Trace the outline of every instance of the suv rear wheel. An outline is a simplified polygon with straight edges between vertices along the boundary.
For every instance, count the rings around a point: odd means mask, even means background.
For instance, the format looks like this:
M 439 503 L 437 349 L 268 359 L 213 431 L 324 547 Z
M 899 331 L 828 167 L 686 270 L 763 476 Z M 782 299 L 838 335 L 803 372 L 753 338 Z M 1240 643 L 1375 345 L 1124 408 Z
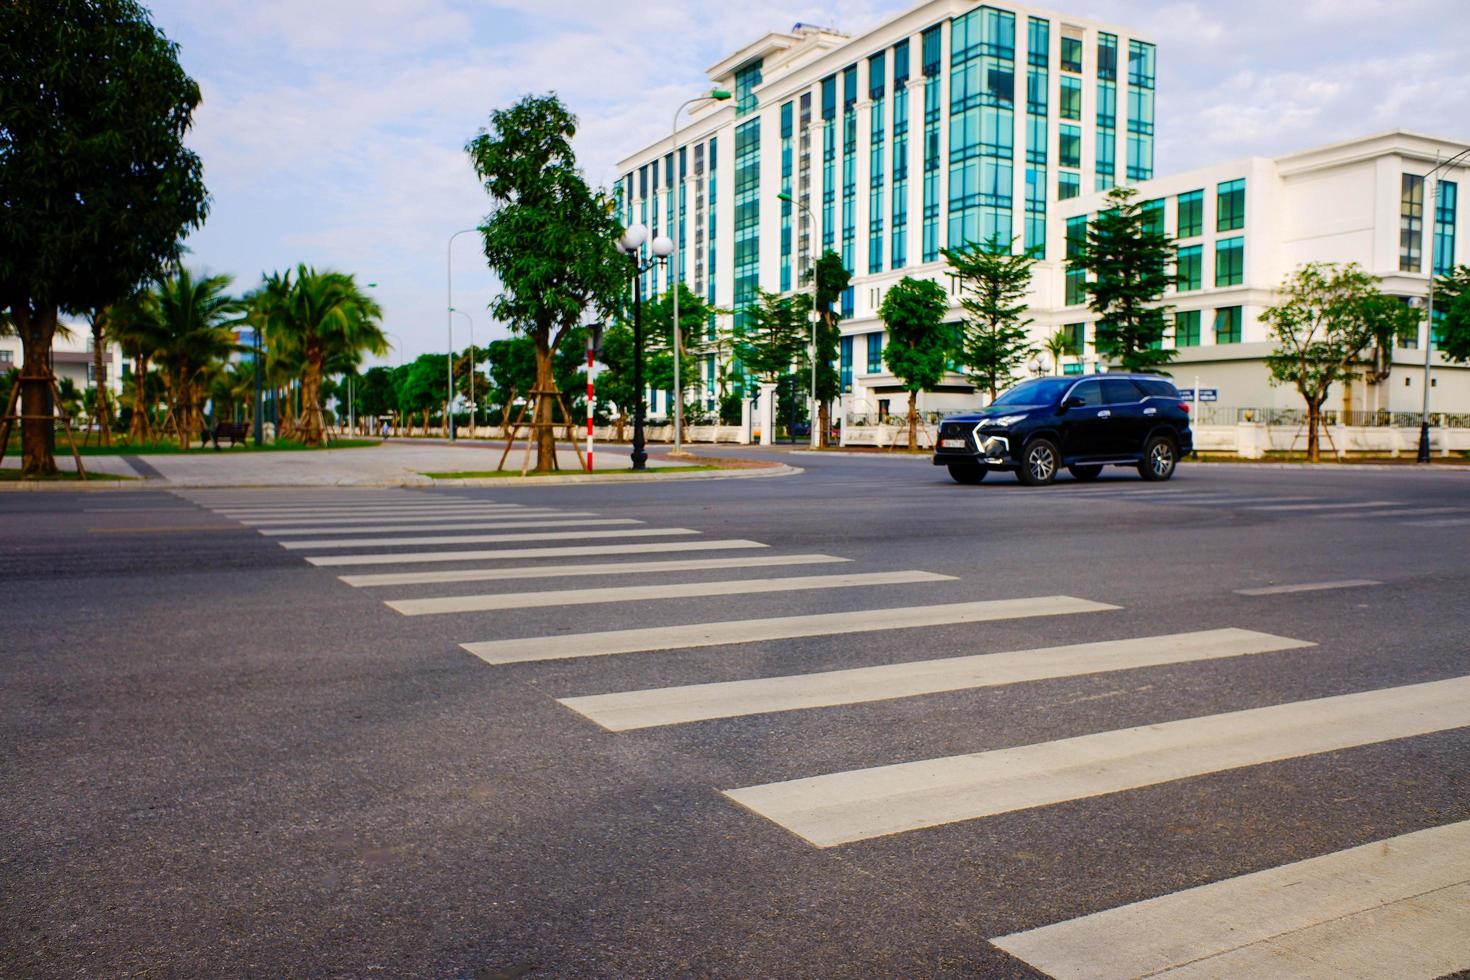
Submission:
M 1022 455 L 1021 464 L 1017 472 L 1019 480 L 1027 486 L 1041 486 L 1049 484 L 1054 480 L 1060 461 L 1060 455 L 1056 445 L 1046 438 L 1037 438 L 1026 445 Z
M 947 465 L 949 473 L 956 483 L 968 485 L 978 484 L 984 479 L 987 473 L 987 468 L 980 464 L 966 464 L 952 463 Z
M 1141 477 L 1147 481 L 1166 481 L 1172 476 L 1177 464 L 1178 454 L 1174 441 L 1167 436 L 1157 435 L 1150 438 L 1145 444 L 1143 458 L 1138 467 Z
M 1103 465 L 1074 465 L 1067 468 L 1074 479 L 1080 482 L 1089 482 L 1097 479 L 1100 475 L 1103 469 Z

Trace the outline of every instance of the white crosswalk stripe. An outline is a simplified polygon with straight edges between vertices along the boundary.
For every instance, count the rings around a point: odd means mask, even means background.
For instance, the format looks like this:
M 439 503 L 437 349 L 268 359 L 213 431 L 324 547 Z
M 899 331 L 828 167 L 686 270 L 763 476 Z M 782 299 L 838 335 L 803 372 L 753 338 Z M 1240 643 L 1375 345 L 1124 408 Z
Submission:
M 1451 527 L 1464 526 L 1470 523 L 1470 517 L 1465 518 L 1406 521 L 1402 522 L 1407 525 L 1433 527 Z
M 729 790 L 726 796 L 816 845 L 824 847 L 1127 790 L 1185 778 L 1462 727 L 1470 726 L 1470 676 L 1454 679 L 1285 704 L 1112 731 L 1013 748 L 849 771 Z
M 466 530 L 493 530 L 500 529 L 630 525 L 644 524 L 641 520 L 629 518 L 578 518 L 573 515 L 558 515 L 554 518 L 507 521 L 503 520 L 418 524 L 405 526 L 383 525 L 344 528 L 340 527 L 325 527 L 257 528 L 258 533 L 267 536 L 311 535 L 331 535 L 381 533 L 388 534 Z
M 1223 629 L 1088 643 L 1057 647 L 919 661 L 814 673 L 566 698 L 559 701 L 609 730 L 618 731 L 737 716 L 835 706 L 1169 664 L 1242 656 L 1308 647 L 1315 644 L 1243 629 Z
M 240 523 L 253 527 L 266 527 L 311 524 L 325 526 L 342 526 L 356 524 L 407 524 L 437 519 L 472 519 L 477 518 L 507 520 L 547 516 L 580 517 L 597 516 L 597 512 L 587 511 L 560 511 L 550 508 L 526 508 L 514 510 L 474 509 L 463 511 L 431 512 L 427 515 L 392 513 L 388 515 L 374 515 L 347 517 L 313 518 L 234 518 Z
M 677 583 L 664 584 L 437 597 L 385 601 L 386 605 L 406 616 L 621 602 L 634 602 L 686 598 L 922 583 L 954 580 L 953 576 L 915 570 Z
M 447 504 L 421 505 L 411 505 L 378 507 L 312 508 L 281 508 L 277 509 L 255 508 L 245 510 L 221 509 L 216 512 L 232 519 L 276 519 L 289 518 L 307 520 L 353 517 L 415 516 L 449 514 L 494 513 L 512 513 L 526 510 L 525 506 L 503 505 L 451 505 Z
M 1059 978 L 1217 978 L 1346 977 L 1389 980 L 1441 977 L 1470 966 L 1470 820 L 1427 829 L 994 939 L 993 944 L 1037 969 Z
M 1364 519 L 1410 517 L 1456 513 L 1463 513 L 1465 509 L 1454 507 L 1440 507 L 1438 508 L 1412 508 L 1359 512 L 1348 514 L 1326 514 L 1312 515 L 1318 519 Z
M 814 636 L 835 635 L 1111 610 L 1119 607 L 1067 596 L 1043 596 L 1019 599 L 992 600 L 925 606 L 916 606 L 761 619 L 725 621 L 569 635 L 498 640 L 462 644 L 464 649 L 488 662 L 498 664 L 659 651 Z
M 1333 510 L 1370 509 L 1393 506 L 1395 501 L 1379 501 L 1329 503 L 1295 504 L 1255 505 L 1244 508 L 1253 511 L 1295 512 Z
M 1341 589 L 1382 585 L 1381 581 L 1362 579 L 1351 579 L 1310 583 L 1288 584 L 1233 590 L 1238 594 L 1245 596 L 1260 596 Z
M 767 548 L 766 544 L 744 539 L 713 539 L 700 541 L 522 548 L 483 550 L 457 550 L 426 552 L 353 555 L 305 556 L 306 562 L 318 566 L 381 565 L 576 557 Z
M 596 577 L 616 575 L 718 570 L 735 568 L 800 565 L 850 562 L 851 559 L 820 554 L 788 554 L 706 559 L 605 562 L 423 572 L 369 574 L 340 576 L 341 581 L 354 587 L 374 587 L 418 585 L 549 577 Z
M 693 535 L 701 532 L 684 528 L 639 528 L 635 529 L 469 535 L 361 538 L 320 540 L 278 541 L 282 547 L 291 550 L 369 547 L 391 547 L 510 542 L 569 540 L 583 540 L 622 537 L 645 537 Z

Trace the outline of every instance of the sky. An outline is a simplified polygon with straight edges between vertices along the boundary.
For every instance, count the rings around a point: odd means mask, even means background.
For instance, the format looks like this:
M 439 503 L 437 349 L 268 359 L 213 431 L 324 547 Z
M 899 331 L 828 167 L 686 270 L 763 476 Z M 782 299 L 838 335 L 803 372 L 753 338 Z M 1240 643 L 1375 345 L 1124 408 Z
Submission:
M 452 233 L 475 226 L 490 208 L 463 147 L 486 125 L 490 113 L 530 93 L 556 92 L 581 121 L 574 146 L 589 182 L 611 186 L 617 159 L 667 134 L 674 106 L 710 87 L 703 70 L 766 32 L 811 22 L 856 34 L 916 5 L 910 0 L 235 0 L 143 0 L 204 94 L 188 142 L 202 158 L 212 206 L 207 224 L 188 238 L 191 266 L 231 275 L 242 292 L 267 272 L 303 263 L 355 273 L 379 301 L 395 350 L 383 362 L 446 348 L 446 246 Z M 1470 142 L 1470 58 L 1470 20 L 1462 0 L 1058 0 L 1053 10 L 1135 27 L 1158 42 L 1157 175 L 1252 155 L 1270 156 L 1398 127 Z M 508 334 L 485 312 L 497 286 L 472 233 L 454 240 L 453 305 L 469 314 L 476 344 Z M 454 347 L 468 343 L 466 318 L 454 317 Z

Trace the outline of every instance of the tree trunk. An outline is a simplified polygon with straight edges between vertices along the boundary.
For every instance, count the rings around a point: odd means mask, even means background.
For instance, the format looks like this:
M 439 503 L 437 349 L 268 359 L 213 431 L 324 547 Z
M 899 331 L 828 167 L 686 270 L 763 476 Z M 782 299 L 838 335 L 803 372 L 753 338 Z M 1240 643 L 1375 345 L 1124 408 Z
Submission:
M 320 403 L 320 392 L 322 377 L 323 355 L 320 343 L 313 339 L 308 343 L 301 386 L 302 411 L 301 428 L 301 439 L 306 446 L 320 446 L 323 440 L 323 418 Z
M 917 451 L 917 427 L 918 423 L 917 392 L 910 392 L 908 415 L 908 450 Z
M 129 427 L 129 440 L 137 445 L 147 441 L 151 434 L 149 413 L 151 408 L 147 403 L 146 389 L 148 358 L 140 353 L 135 359 L 133 412 Z
M 536 347 L 536 384 L 533 394 L 535 410 L 534 423 L 534 437 L 537 448 L 537 459 L 535 468 L 536 472 L 549 472 L 556 469 L 556 440 L 553 426 L 557 389 L 554 376 L 554 368 L 551 349 L 538 336 Z
M 91 326 L 93 344 L 94 380 L 96 396 L 94 402 L 95 409 L 94 413 L 99 432 L 99 444 L 107 446 L 111 446 L 111 434 L 110 430 L 111 416 L 108 385 L 104 377 L 103 352 L 104 348 L 103 333 L 107 315 L 105 311 L 100 311 L 92 317 Z
M 20 402 L 22 455 L 22 476 L 28 478 L 52 476 L 58 473 L 54 457 L 52 437 L 54 422 L 45 416 L 50 408 L 50 388 L 52 380 L 49 358 L 56 329 L 58 312 L 55 306 L 33 309 L 27 301 L 13 303 L 11 309 L 16 329 L 22 339 L 23 361 L 19 377 L 21 392 Z
M 826 448 L 829 444 L 830 418 L 830 404 L 825 401 L 820 401 L 818 409 L 818 416 L 817 423 L 819 427 L 817 444 L 818 448 Z
M 1315 463 L 1320 461 L 1319 429 L 1320 415 L 1320 403 L 1308 402 L 1308 414 L 1307 418 L 1308 434 L 1307 452 L 1309 461 Z
M 627 419 L 627 411 L 621 406 L 619 406 L 619 414 L 616 420 L 615 427 L 614 440 L 621 443 L 625 437 L 625 430 Z

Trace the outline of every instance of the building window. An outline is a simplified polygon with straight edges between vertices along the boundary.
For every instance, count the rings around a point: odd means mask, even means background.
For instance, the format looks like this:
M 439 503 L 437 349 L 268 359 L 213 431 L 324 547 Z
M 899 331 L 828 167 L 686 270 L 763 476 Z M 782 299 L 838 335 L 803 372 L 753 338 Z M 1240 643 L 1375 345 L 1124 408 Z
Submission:
M 1129 43 L 1127 173 L 1128 180 L 1146 180 L 1153 178 L 1154 150 L 1155 47 L 1151 44 L 1134 40 Z
M 1060 117 L 1067 120 L 1080 121 L 1082 117 L 1082 84 L 1080 79 L 1063 76 L 1060 81 Z
M 907 263 L 906 241 L 907 237 L 909 96 L 907 90 L 909 76 L 910 42 L 906 39 L 893 48 L 892 151 L 892 204 L 890 268 L 902 269 Z
M 1082 215 L 1067 219 L 1065 235 L 1066 255 L 1069 265 L 1064 274 L 1065 305 L 1072 306 L 1086 304 L 1087 296 L 1085 289 L 1086 275 L 1085 269 L 1070 267 L 1070 260 L 1077 258 L 1085 252 L 1087 241 L 1087 215 Z
M 1149 43 L 1133 40 L 1129 43 L 1129 85 L 1150 89 L 1155 88 L 1155 46 Z
M 718 227 L 717 216 L 717 176 L 718 144 L 717 137 L 710 137 L 708 153 L 708 168 L 707 193 L 708 205 L 707 228 L 707 265 L 709 272 L 707 284 L 706 302 L 712 305 L 716 302 L 716 265 L 717 251 L 716 247 Z M 715 322 L 712 316 L 707 324 L 707 338 L 713 340 L 715 336 Z
M 762 59 L 757 59 L 736 70 L 735 75 L 735 105 L 737 118 L 757 109 L 757 100 L 753 90 L 762 83 Z
M 869 115 L 870 143 L 869 159 L 870 183 L 869 189 L 868 270 L 870 274 L 882 272 L 884 265 L 884 204 L 886 144 L 885 136 L 886 52 L 880 52 L 868 58 L 868 73 L 870 102 Z
M 1228 231 L 1242 229 L 1245 225 L 1245 179 L 1238 179 L 1219 184 L 1217 190 L 1217 231 Z
M 1165 203 L 1161 198 L 1143 202 L 1141 207 L 1142 229 L 1145 233 L 1160 235 L 1166 234 Z
M 1026 169 L 1026 191 L 1023 247 L 1028 255 L 1039 260 L 1044 259 L 1046 254 L 1046 168 L 1033 166 Z
M 869 374 L 879 373 L 882 369 L 882 354 L 884 333 L 880 331 L 867 334 L 866 345 L 866 369 Z
M 1216 266 L 1215 283 L 1216 287 L 1236 286 L 1242 284 L 1244 267 L 1243 255 L 1244 243 L 1243 236 L 1216 241 Z
M 948 245 L 957 248 L 971 242 L 985 242 L 995 239 L 1007 244 L 1012 238 L 1012 195 L 1014 151 L 1015 43 L 1015 17 L 1011 12 L 983 6 L 951 20 L 951 51 Z
M 1081 39 L 1070 37 L 1063 37 L 1061 41 L 1061 53 L 1060 66 L 1062 71 L 1080 74 L 1083 69 L 1082 63 L 1083 59 L 1083 43 Z
M 1197 310 L 1175 312 L 1174 318 L 1175 348 L 1198 346 L 1200 342 L 1201 311 Z
M 1215 344 L 1233 344 L 1241 342 L 1242 307 L 1237 306 L 1216 309 L 1215 313 L 1214 326 Z
M 841 211 L 842 233 L 840 254 L 845 269 L 856 270 L 855 259 L 857 178 L 857 126 L 858 118 L 856 107 L 858 101 L 857 66 L 853 64 L 842 72 L 843 90 L 842 117 L 843 140 L 842 147 L 842 192 Z M 852 290 L 850 286 L 843 294 L 841 305 L 844 316 L 851 316 L 853 303 Z
M 1064 171 L 1058 171 L 1058 196 L 1061 201 L 1077 197 L 1081 192 L 1081 179 L 1079 173 Z
M 923 73 L 925 78 L 924 90 L 921 261 L 928 262 L 938 260 L 940 246 L 939 231 L 940 126 L 943 114 L 942 99 L 942 27 L 936 26 L 925 31 L 922 36 Z
M 851 392 L 853 384 L 853 337 L 850 335 L 840 338 L 840 376 L 841 390 L 845 393 Z
M 1202 253 L 1203 245 L 1182 246 L 1177 250 L 1176 269 L 1176 289 L 1180 292 L 1198 290 L 1202 288 L 1202 270 L 1203 264 Z
M 1177 220 L 1177 237 L 1182 239 L 1200 236 L 1203 230 L 1203 189 L 1178 195 L 1177 202 L 1178 209 Z
M 1070 260 L 1079 257 L 1085 251 L 1087 240 L 1087 228 L 1088 218 L 1085 214 L 1066 219 L 1065 231 L 1066 251 L 1066 258 Z
M 1072 356 L 1080 358 L 1085 353 L 1086 333 L 1086 323 L 1071 323 L 1063 326 L 1063 331 L 1068 351 Z
M 1421 268 L 1424 177 L 1412 174 L 1403 174 L 1401 182 L 1401 206 L 1399 271 L 1418 272 Z
M 1065 273 L 1065 305 L 1070 306 L 1084 305 L 1088 299 L 1085 288 L 1086 278 L 1085 270 L 1068 268 Z
M 0 349 L 0 365 L 8 366 L 14 364 L 14 351 L 8 350 Z
M 1113 81 L 1100 81 L 1097 87 L 1096 137 L 1095 186 L 1097 190 L 1109 190 L 1116 182 L 1116 141 L 1117 87 Z
M 1047 174 L 1049 134 L 1048 127 L 1049 21 L 1033 17 L 1028 20 L 1027 92 L 1025 202 L 1023 233 L 1023 247 L 1033 258 L 1044 259 L 1046 254 Z
M 705 356 L 705 407 L 707 411 L 712 411 L 716 408 L 717 376 L 716 357 L 713 353 Z
M 794 114 L 794 102 L 788 101 L 780 107 L 780 193 L 788 198 L 792 193 Z M 793 214 L 793 202 L 782 198 L 780 209 L 779 241 L 780 247 L 779 270 L 780 292 L 786 292 L 792 290 Z
M 1433 268 L 1434 274 L 1438 276 L 1448 275 L 1452 272 L 1454 261 L 1456 226 L 1457 192 L 1457 184 L 1449 181 L 1441 181 L 1436 184 L 1437 198 L 1435 209 Z
M 1063 167 L 1080 168 L 1081 164 L 1081 148 L 1082 138 L 1081 127 L 1065 124 L 1059 126 L 1059 165 Z
M 760 119 L 756 117 L 735 130 L 734 248 L 733 269 L 735 319 L 737 330 L 745 326 L 750 305 L 756 301 L 759 277 L 760 153 Z

